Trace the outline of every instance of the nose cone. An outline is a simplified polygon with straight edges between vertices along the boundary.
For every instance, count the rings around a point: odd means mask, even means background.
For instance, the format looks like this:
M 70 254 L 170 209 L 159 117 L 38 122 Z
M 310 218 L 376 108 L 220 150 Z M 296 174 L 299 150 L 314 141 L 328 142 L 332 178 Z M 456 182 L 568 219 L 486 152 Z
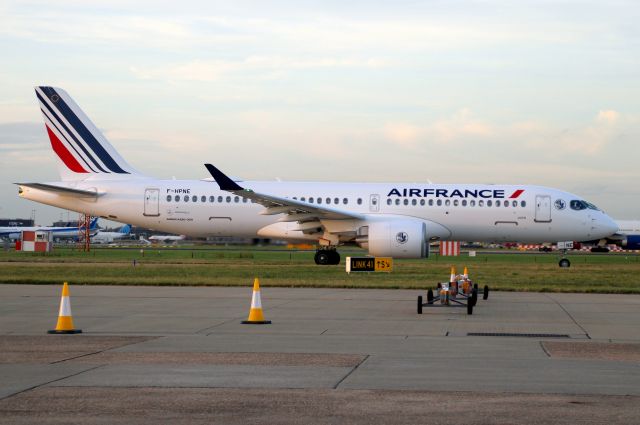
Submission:
M 610 236 L 617 232 L 618 232 L 619 228 L 618 224 L 611 218 L 602 212 L 602 216 L 599 218 L 597 226 L 598 233 L 602 233 L 599 237 L 605 237 Z

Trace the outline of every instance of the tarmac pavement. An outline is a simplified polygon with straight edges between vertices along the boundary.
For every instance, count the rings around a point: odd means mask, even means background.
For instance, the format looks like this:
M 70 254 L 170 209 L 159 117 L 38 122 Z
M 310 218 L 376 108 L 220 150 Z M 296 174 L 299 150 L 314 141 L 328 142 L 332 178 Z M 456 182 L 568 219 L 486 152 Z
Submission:
M 417 290 L 384 290 L 261 288 L 264 312 L 271 325 L 241 325 L 249 310 L 252 288 L 71 286 L 71 302 L 75 325 L 83 330 L 83 335 L 44 335 L 55 325 L 61 287 L 26 285 L 0 285 L 0 419 L 4 423 L 150 423 L 166 420 L 175 423 L 407 423 L 424 422 L 443 423 L 640 423 L 640 296 L 576 294 L 517 293 L 491 293 L 488 300 L 479 300 L 472 316 L 462 308 L 425 308 L 422 315 L 416 314 Z M 469 333 L 495 334 L 491 336 L 468 336 Z

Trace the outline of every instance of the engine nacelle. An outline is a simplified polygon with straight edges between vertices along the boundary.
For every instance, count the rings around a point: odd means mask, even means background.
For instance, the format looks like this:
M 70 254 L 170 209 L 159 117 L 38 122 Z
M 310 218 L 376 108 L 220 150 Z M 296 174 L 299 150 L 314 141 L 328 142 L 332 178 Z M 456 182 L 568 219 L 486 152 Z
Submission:
M 640 248 L 640 235 L 629 235 L 623 240 L 622 245 L 622 247 L 627 250 L 639 250 Z
M 360 245 L 364 248 L 368 249 L 370 255 L 377 256 L 384 256 L 398 258 L 424 258 L 429 256 L 429 239 L 427 235 L 426 226 L 424 222 L 416 220 L 389 220 L 369 223 L 366 230 L 366 238 L 362 238 Z

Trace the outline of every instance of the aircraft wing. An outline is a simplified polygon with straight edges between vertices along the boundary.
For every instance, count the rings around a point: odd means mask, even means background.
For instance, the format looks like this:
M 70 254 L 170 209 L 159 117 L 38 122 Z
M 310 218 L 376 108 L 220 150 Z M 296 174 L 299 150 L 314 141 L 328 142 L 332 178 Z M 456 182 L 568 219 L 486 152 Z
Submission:
M 365 219 L 364 215 L 348 211 L 343 211 L 339 209 L 326 206 L 315 205 L 300 201 L 262 193 L 255 192 L 248 188 L 243 188 L 211 164 L 205 164 L 205 166 L 221 189 L 263 205 L 266 209 L 261 213 L 265 215 L 287 214 L 289 218 L 281 221 L 297 221 L 302 222 L 320 220 L 335 220 L 358 219 Z
M 91 197 L 95 198 L 104 195 L 104 193 L 100 193 L 95 191 L 76 189 L 42 183 L 14 183 L 21 187 L 27 187 L 40 190 L 51 192 L 55 192 L 63 195 L 82 198 Z

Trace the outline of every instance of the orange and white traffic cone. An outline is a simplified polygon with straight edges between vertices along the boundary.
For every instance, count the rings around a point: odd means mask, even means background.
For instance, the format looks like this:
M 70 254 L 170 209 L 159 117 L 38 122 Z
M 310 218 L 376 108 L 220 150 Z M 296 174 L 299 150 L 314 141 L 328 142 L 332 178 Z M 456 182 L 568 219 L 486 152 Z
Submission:
M 450 291 L 452 298 L 455 298 L 458 292 L 458 283 L 457 279 L 455 266 L 451 266 L 451 272 L 449 286 Z
M 251 307 L 248 319 L 240 323 L 245 324 L 269 324 L 272 322 L 265 319 L 263 313 L 261 302 L 260 290 L 259 283 L 259 279 L 255 278 L 254 282 L 252 298 Z
M 468 275 L 468 270 L 466 266 L 464 268 L 463 275 L 463 279 L 465 280 L 469 280 Z
M 64 282 L 57 324 L 55 330 L 50 330 L 46 333 L 53 334 L 71 334 L 82 333 L 82 330 L 78 329 L 74 329 L 74 327 L 70 304 L 69 291 L 67 282 Z

